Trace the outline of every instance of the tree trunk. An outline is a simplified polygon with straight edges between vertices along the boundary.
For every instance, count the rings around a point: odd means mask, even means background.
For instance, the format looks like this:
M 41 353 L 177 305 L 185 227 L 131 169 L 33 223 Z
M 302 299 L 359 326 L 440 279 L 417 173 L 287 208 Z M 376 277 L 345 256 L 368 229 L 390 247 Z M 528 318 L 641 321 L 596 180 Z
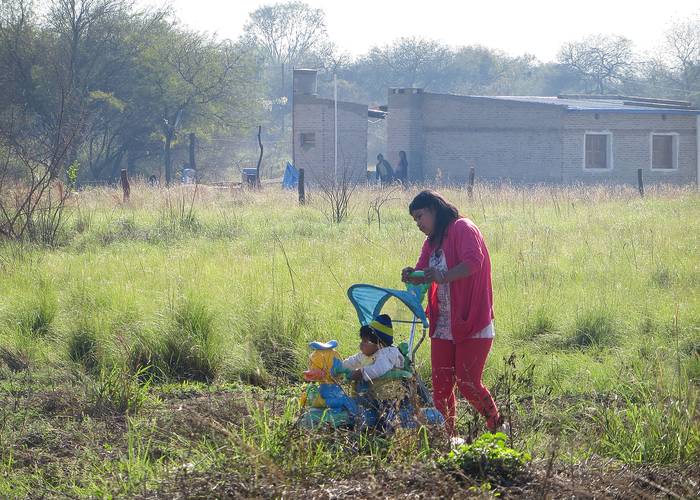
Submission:
M 194 132 L 189 134 L 189 168 L 195 170 L 196 170 L 195 155 L 195 145 L 196 137 Z

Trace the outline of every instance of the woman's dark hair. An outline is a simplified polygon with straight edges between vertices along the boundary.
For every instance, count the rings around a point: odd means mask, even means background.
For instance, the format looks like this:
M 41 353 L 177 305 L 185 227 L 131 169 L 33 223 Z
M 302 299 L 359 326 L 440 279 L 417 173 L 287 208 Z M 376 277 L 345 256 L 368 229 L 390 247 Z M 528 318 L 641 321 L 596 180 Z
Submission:
M 461 217 L 457 208 L 445 199 L 442 195 L 435 191 L 429 189 L 420 192 L 412 201 L 409 206 L 409 213 L 412 215 L 414 211 L 427 208 L 432 209 L 435 214 L 435 221 L 433 231 L 428 237 L 430 243 L 434 246 L 440 246 L 444 238 L 446 230 L 449 224 Z
M 379 344 L 380 340 L 369 325 L 363 325 L 360 329 L 360 338 L 365 339 L 370 342 L 375 344 Z

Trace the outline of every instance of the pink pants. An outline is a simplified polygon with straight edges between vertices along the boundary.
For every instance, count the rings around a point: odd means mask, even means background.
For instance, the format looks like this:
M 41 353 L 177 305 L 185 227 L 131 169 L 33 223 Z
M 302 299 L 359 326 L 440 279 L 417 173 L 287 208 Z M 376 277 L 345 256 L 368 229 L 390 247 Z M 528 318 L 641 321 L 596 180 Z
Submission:
M 493 430 L 500 424 L 500 414 L 490 393 L 483 384 L 481 378 L 486 360 L 494 339 L 471 339 L 455 344 L 452 340 L 436 339 L 431 339 L 432 381 L 436 408 L 446 417 L 446 428 L 449 434 L 453 435 L 455 431 L 455 423 L 456 401 L 454 390 L 455 384 L 461 393 L 479 413 L 486 418 L 486 425 L 489 430 Z

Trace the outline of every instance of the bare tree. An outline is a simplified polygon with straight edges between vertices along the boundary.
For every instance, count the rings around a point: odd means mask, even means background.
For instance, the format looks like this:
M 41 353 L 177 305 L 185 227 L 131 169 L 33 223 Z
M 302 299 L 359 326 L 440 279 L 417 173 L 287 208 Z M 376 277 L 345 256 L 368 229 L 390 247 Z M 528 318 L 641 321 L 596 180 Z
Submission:
M 342 175 L 339 179 L 330 174 L 323 177 L 318 181 L 318 187 L 320 192 L 320 196 L 325 203 L 323 209 L 330 222 L 337 223 L 341 223 L 348 216 L 352 197 L 358 185 L 357 180 L 347 165 L 342 170 Z
M 700 13 L 692 18 L 674 21 L 666 34 L 663 50 L 669 60 L 670 68 L 670 77 L 676 85 L 680 86 L 682 91 L 689 97 L 694 93 L 700 92 Z
M 402 189 L 402 185 L 398 183 L 395 183 L 388 186 L 381 186 L 376 196 L 371 201 L 368 208 L 367 219 L 368 225 L 371 225 L 374 220 L 376 220 L 378 224 L 378 229 L 381 230 L 382 218 L 382 208 L 389 202 L 398 199 L 395 195 Z
M 246 36 L 264 55 L 266 62 L 279 66 L 294 66 L 312 53 L 328 51 L 329 45 L 326 28 L 325 12 L 321 9 L 315 9 L 302 2 L 295 1 L 264 6 L 250 13 L 250 20 L 245 27 Z
M 47 125 L 41 123 L 31 124 L 31 130 L 18 130 L 14 119 L 3 123 L 0 129 L 0 151 L 5 155 L 0 161 L 0 236 L 10 239 L 35 241 L 51 245 L 55 243 L 63 221 L 65 203 L 71 192 L 65 188 L 58 178 L 66 171 L 68 154 L 82 125 L 83 116 L 69 116 L 67 112 L 69 98 L 63 90 L 55 123 Z
M 624 83 L 630 72 L 633 56 L 631 40 L 619 36 L 615 37 L 596 35 L 577 42 L 566 43 L 561 49 L 558 58 L 560 63 L 570 68 L 592 87 L 586 90 L 592 90 L 603 95 L 610 87 Z

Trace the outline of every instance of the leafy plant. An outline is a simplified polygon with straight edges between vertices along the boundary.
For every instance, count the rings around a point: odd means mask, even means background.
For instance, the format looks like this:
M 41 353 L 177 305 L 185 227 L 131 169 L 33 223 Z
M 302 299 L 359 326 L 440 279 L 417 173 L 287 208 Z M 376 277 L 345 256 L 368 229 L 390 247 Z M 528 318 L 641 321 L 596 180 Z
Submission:
M 507 435 L 500 433 L 485 433 L 472 443 L 462 445 L 452 451 L 446 456 L 438 459 L 438 463 L 442 466 L 448 468 L 458 469 L 469 475 L 476 475 L 482 478 L 493 477 L 511 478 L 520 473 L 525 465 L 532 460 L 529 453 L 516 450 L 506 446 Z

